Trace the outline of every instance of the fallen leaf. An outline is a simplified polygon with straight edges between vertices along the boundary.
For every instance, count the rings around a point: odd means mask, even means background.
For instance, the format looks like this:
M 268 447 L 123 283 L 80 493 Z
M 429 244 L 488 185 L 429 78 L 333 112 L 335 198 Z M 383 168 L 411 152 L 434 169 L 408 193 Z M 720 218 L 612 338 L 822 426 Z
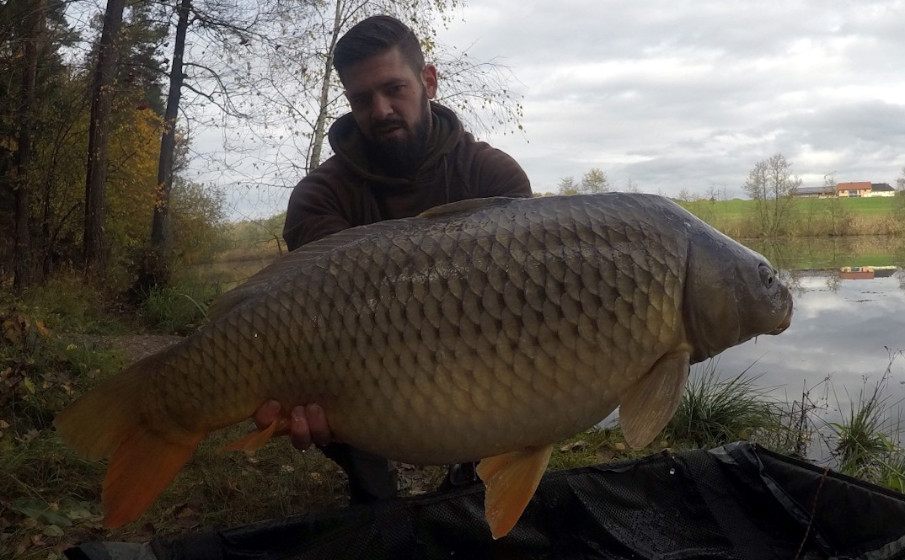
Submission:
M 102 515 L 94 514 L 87 509 L 81 508 L 76 508 L 66 512 L 66 516 L 70 519 L 74 521 L 79 521 L 93 519 L 97 518 L 98 519 L 102 518 Z
M 595 455 L 598 462 L 608 462 L 612 460 L 616 455 L 614 450 L 608 447 L 602 447 L 598 449 Z
M 42 321 L 36 321 L 35 326 L 41 335 L 45 338 L 50 338 L 51 334 Z
M 572 442 L 565 445 L 560 448 L 560 452 L 568 452 L 579 451 L 584 449 L 588 446 L 588 442 L 581 440 L 577 440 L 579 441 Z
M 45 536 L 58 538 L 64 536 L 64 531 L 60 526 L 54 525 L 48 525 L 44 527 L 42 532 Z

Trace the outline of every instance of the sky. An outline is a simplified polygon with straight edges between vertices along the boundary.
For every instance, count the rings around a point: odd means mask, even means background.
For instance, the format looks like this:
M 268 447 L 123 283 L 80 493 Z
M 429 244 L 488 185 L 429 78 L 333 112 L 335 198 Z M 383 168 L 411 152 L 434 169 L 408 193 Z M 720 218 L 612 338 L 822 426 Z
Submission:
M 829 173 L 837 182 L 866 181 L 895 185 L 905 166 L 905 1 L 813 0 L 770 2 L 715 0 L 680 1 L 520 0 L 471 0 L 440 33 L 438 41 L 468 52 L 470 57 L 506 65 L 514 77 L 510 85 L 524 104 L 524 133 L 475 131 L 479 137 L 513 156 L 524 167 L 536 192 L 554 192 L 563 177 L 579 178 L 592 168 L 603 169 L 613 190 L 625 190 L 630 183 L 639 191 L 672 196 L 687 194 L 744 197 L 742 186 L 754 164 L 780 152 L 792 165 L 792 173 L 802 178 L 802 186 L 821 186 Z M 284 210 L 290 189 L 285 188 L 260 196 L 241 195 L 229 199 L 239 216 L 268 215 Z

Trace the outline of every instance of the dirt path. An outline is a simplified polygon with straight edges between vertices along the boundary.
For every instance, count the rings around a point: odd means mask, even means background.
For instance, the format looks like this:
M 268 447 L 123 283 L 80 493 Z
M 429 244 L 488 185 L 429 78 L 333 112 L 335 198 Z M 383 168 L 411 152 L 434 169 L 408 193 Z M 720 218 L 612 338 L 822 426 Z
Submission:
M 172 335 L 151 335 L 147 334 L 125 335 L 90 335 L 69 333 L 58 336 L 62 342 L 84 345 L 91 350 L 98 351 L 116 351 L 122 353 L 129 363 L 159 351 L 181 340 L 183 337 Z

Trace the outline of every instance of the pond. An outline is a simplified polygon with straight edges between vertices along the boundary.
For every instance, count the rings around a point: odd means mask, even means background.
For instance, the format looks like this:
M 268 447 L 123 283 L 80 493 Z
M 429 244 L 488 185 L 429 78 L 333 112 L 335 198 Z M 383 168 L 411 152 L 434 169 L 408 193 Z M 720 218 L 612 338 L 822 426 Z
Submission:
M 791 326 L 779 336 L 763 336 L 725 351 L 714 359 L 719 376 L 724 379 L 734 377 L 743 371 L 756 378 L 756 384 L 784 402 L 801 401 L 803 393 L 823 407 L 824 421 L 837 421 L 840 414 L 848 415 L 852 401 L 857 402 L 863 390 L 868 396 L 879 382 L 883 384 L 883 394 L 889 407 L 889 429 L 894 433 L 905 391 L 905 304 L 905 239 L 871 238 L 850 240 L 821 240 L 771 245 L 745 243 L 769 257 L 793 292 L 795 310 Z

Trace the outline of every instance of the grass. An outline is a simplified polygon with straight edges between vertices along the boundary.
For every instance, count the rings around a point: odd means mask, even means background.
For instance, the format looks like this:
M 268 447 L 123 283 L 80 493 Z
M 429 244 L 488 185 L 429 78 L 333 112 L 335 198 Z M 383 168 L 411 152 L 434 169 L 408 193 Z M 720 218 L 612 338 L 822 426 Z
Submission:
M 905 235 L 905 195 L 886 198 L 803 198 L 794 200 L 792 210 L 784 224 L 784 237 L 828 237 L 872 235 Z M 723 201 L 705 200 L 680 203 L 686 208 L 701 219 L 735 239 L 749 239 L 763 237 L 763 232 L 757 218 L 756 201 L 737 199 Z
M 757 378 L 748 376 L 748 370 L 743 371 L 734 377 L 727 380 L 722 379 L 717 369 L 718 360 L 710 360 L 693 369 L 686 386 L 684 394 L 676 413 L 665 430 L 666 437 L 674 446 L 684 448 L 710 448 L 741 440 L 754 440 L 759 433 L 778 432 L 782 429 L 776 404 L 767 397 L 768 389 L 756 387 Z
M 850 236 L 837 238 L 829 237 L 818 238 L 814 237 L 787 239 L 777 242 L 773 240 L 746 240 L 744 244 L 762 254 L 778 267 L 798 270 L 831 269 L 838 269 L 843 266 L 899 266 L 905 257 L 905 238 L 884 236 Z M 858 255 L 857 260 L 852 260 L 851 255 Z
M 216 283 L 179 283 L 174 285 L 155 287 L 149 292 L 141 305 L 145 323 L 157 332 L 170 333 L 186 335 L 198 329 L 205 322 L 208 305 L 220 294 L 220 285 Z
M 905 480 L 905 452 L 899 439 L 903 428 L 900 416 L 893 418 L 891 412 L 900 410 L 901 402 L 888 402 L 887 389 L 895 359 L 902 355 L 902 351 L 890 354 L 889 364 L 883 375 L 871 387 L 865 381 L 856 400 L 849 399 L 848 412 L 837 422 L 829 423 L 833 440 L 832 452 L 836 462 L 836 469 L 843 473 L 902 491 Z

